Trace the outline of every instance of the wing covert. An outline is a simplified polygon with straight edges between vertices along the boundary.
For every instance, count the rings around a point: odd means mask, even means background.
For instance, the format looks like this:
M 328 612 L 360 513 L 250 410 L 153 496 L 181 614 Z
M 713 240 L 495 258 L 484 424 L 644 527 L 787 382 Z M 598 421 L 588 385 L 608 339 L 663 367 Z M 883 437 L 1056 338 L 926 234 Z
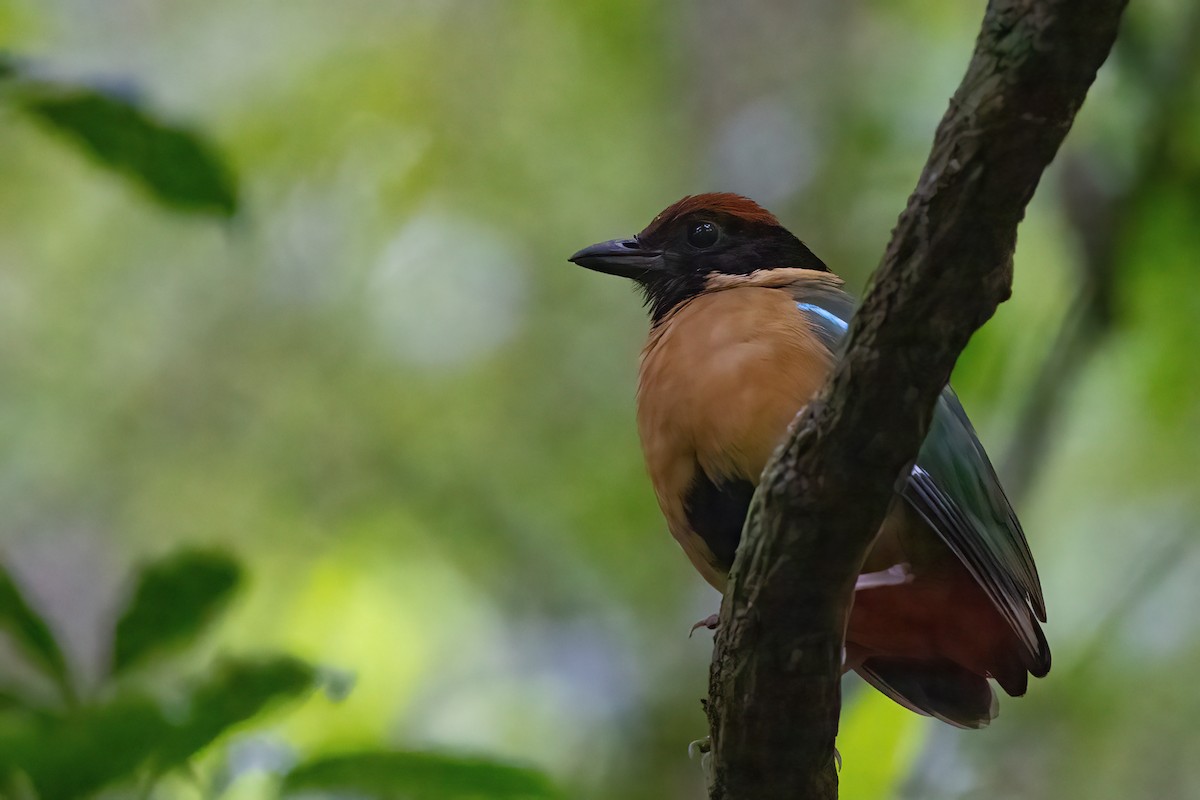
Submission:
M 1049 648 L 1035 619 L 1046 621 L 1045 605 L 1037 571 L 1023 531 L 988 458 L 954 391 L 947 385 L 938 401 L 931 425 L 910 476 L 901 494 L 964 564 L 1026 646 L 1030 659 L 1030 671 L 1039 677 L 1049 670 Z M 835 351 L 840 350 L 854 310 L 854 300 L 836 285 L 815 281 L 798 281 L 789 287 L 800 312 L 805 315 L 825 344 Z

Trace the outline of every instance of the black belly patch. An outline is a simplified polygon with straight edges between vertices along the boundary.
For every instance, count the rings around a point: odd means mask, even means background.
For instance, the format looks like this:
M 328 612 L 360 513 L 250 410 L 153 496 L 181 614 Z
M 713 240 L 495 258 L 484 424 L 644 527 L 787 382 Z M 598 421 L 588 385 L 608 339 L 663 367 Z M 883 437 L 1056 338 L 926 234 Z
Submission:
M 715 484 L 698 465 L 696 475 L 685 499 L 686 515 L 691 528 L 703 539 L 718 561 L 727 571 L 732 565 L 755 487 L 749 481 L 734 479 Z

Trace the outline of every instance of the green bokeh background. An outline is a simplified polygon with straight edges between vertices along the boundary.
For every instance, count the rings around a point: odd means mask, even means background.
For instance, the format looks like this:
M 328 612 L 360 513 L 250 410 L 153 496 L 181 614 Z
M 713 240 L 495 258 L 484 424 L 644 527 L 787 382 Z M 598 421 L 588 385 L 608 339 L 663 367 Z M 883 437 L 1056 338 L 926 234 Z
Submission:
M 959 0 L 753 0 L 744 3 L 614 0 L 206 0 L 0 0 L 0 44 L 45 78 L 97 85 L 202 132 L 237 174 L 241 205 L 231 218 L 170 208 L 16 109 L 0 103 L 0 535 L 5 561 L 59 634 L 84 693 L 97 689 L 131 565 L 187 545 L 226 548 L 244 564 L 250 583 L 180 671 L 229 651 L 276 650 L 355 675 L 355 688 L 338 704 L 319 696 L 241 727 L 152 790 L 154 797 L 214 797 L 211 775 L 239 763 L 224 797 L 271 797 L 277 776 L 293 759 L 366 747 L 462 749 L 535 765 L 578 798 L 701 798 L 705 779 L 687 744 L 701 735 L 711 637 L 685 633 L 719 604 L 666 534 L 640 461 L 632 394 L 645 316 L 631 287 L 565 263 L 579 246 L 634 232 L 680 195 L 718 189 L 747 193 L 772 209 L 857 291 L 877 263 L 968 58 L 984 6 Z M 1045 583 L 1055 668 L 983 732 L 959 732 L 907 713 L 849 678 L 840 744 L 844 798 L 1199 798 L 1200 553 L 1194 547 L 1200 504 L 1200 85 L 1196 10 L 1182 0 L 1134 2 L 1119 43 L 1022 225 L 1013 298 L 971 342 L 954 383 L 1001 470 L 1063 319 L 1077 302 L 1089 234 L 1111 233 L 1113 313 L 1057 382 L 1053 421 L 1017 504 Z M 1093 204 L 1120 196 L 1115 217 L 1083 225 L 1068 212 L 1078 185 Z

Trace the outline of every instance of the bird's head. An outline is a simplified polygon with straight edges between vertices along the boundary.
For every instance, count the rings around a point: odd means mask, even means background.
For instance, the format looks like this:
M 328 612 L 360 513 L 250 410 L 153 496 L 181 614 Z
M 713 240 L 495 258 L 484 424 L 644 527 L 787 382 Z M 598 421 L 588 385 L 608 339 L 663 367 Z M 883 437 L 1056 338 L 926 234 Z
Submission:
M 612 240 L 585 247 L 568 260 L 589 269 L 633 279 L 643 289 L 654 320 L 658 321 L 679 304 L 704 291 L 713 277 L 721 275 L 745 275 L 758 270 L 786 267 L 828 271 L 827 267 L 796 237 L 782 226 L 774 216 L 750 199 L 731 193 L 713 193 L 686 197 L 670 206 L 654 218 L 648 226 L 633 238 Z

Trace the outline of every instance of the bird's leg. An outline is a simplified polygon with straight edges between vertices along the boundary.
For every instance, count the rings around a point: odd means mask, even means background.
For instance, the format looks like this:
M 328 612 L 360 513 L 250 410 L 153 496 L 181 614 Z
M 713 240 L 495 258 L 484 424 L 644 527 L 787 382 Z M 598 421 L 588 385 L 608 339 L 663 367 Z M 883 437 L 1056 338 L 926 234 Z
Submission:
M 905 584 L 913 582 L 914 576 L 908 563 L 900 563 L 881 571 L 860 574 L 857 579 L 855 589 L 857 591 Z
M 914 576 L 908 563 L 899 563 L 885 570 L 861 574 L 857 577 L 855 591 L 907 584 L 913 581 Z M 689 638 L 698 628 L 706 628 L 710 630 L 716 630 L 719 624 L 719 615 L 714 613 L 693 625 L 689 633 Z
M 716 630 L 719 625 L 719 616 L 715 612 L 704 619 L 697 622 L 693 625 L 689 632 L 689 639 L 696 630 L 702 627 L 712 630 Z
M 705 775 L 707 783 L 711 783 L 712 779 L 712 769 L 711 736 L 705 736 L 704 738 L 691 742 L 688 747 L 688 755 L 691 760 L 699 760 L 701 768 Z

